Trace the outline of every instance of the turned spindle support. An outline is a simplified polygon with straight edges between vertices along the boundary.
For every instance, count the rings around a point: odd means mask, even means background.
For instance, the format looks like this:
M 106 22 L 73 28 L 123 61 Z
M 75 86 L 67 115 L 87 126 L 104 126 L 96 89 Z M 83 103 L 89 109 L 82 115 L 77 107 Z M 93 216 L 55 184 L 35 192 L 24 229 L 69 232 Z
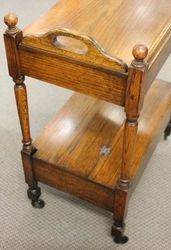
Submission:
M 16 102 L 18 111 L 18 114 L 20 122 L 23 139 L 22 141 L 23 145 L 23 151 L 29 154 L 31 154 L 33 150 L 32 141 L 30 133 L 29 118 L 28 106 L 27 95 L 26 87 L 24 83 L 24 78 L 22 75 L 21 77 L 17 79 L 13 79 L 15 83 L 14 89 L 15 93 Z
M 44 202 L 39 199 L 41 192 L 40 188 L 37 185 L 37 181 L 35 180 L 32 161 L 32 157 L 33 153 L 37 150 L 32 146 L 32 141 L 30 133 L 29 116 L 26 87 L 24 83 L 24 77 L 21 73 L 20 66 L 20 61 L 18 51 L 18 44 L 22 41 L 23 35 L 22 31 L 16 26 L 18 22 L 17 16 L 13 13 L 10 13 L 4 17 L 4 21 L 7 26 L 4 36 L 5 45 L 8 65 L 9 73 L 15 83 L 14 89 L 15 91 L 16 102 L 17 106 L 19 119 L 23 138 L 22 141 L 23 145 L 22 152 L 22 158 L 25 176 L 26 182 L 29 186 L 28 192 L 28 196 L 31 200 L 33 206 L 41 208 L 44 206 Z M 27 156 L 25 155 L 29 155 L 29 161 Z
M 127 210 L 128 198 L 129 194 L 130 180 L 131 179 L 130 172 L 134 155 L 135 144 L 138 126 L 138 120 L 141 108 L 142 108 L 144 96 L 143 94 L 145 73 L 147 68 L 147 65 L 144 60 L 148 54 L 148 50 L 146 46 L 142 45 L 136 45 L 133 49 L 133 54 L 134 58 L 129 69 L 128 86 L 127 84 L 126 102 L 125 107 L 126 117 L 124 133 L 123 144 L 123 156 L 120 177 L 119 183 L 115 193 L 114 210 L 114 221 L 112 229 L 112 234 L 116 243 L 125 243 L 128 241 L 128 237 L 123 235 L 124 231 L 125 225 L 124 221 L 126 216 Z

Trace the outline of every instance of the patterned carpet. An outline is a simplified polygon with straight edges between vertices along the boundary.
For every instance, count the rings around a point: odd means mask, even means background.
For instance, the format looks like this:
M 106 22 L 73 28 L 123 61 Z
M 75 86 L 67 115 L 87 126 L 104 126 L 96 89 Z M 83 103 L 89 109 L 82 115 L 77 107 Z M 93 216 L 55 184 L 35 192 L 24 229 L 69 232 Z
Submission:
M 129 210 L 126 222 L 127 226 L 126 231 L 130 239 L 126 245 L 122 246 L 118 246 L 112 242 L 110 235 L 110 231 L 112 223 L 112 215 L 104 210 L 98 208 L 88 203 L 51 188 L 45 185 L 41 185 L 42 191 L 42 196 L 46 203 L 45 209 L 41 210 L 34 209 L 27 198 L 21 161 L 20 157 L 21 137 L 13 92 L 13 84 L 10 78 L 8 77 L 3 45 L 2 38 L 0 38 L 0 108 L 1 112 L 0 129 L 0 237 L 0 250 L 40 250 L 68 250 L 72 249 L 93 250 L 107 249 L 152 250 L 169 250 L 171 245 L 171 137 L 166 141 L 161 140 L 147 167 L 147 168 L 136 189 L 129 204 Z M 31 128 L 33 138 L 70 96 L 72 92 L 57 87 L 44 84 L 32 79 L 26 79 L 26 83 L 28 87 L 30 108 L 31 112 Z M 20 27 L 22 27 L 30 22 L 39 15 L 56 1 L 34 0 L 26 1 L 0 0 L 0 21 L 6 12 L 11 10 L 18 13 L 21 23 Z M 171 81 L 171 56 L 160 73 L 160 78 L 166 80 Z M 1 35 L 5 27 L 1 21 L 0 28 Z

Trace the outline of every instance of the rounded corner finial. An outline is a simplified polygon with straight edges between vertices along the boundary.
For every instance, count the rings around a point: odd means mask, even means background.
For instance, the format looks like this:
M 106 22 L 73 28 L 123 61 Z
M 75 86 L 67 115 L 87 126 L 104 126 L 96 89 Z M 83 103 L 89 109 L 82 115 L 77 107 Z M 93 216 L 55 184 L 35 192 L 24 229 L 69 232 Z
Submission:
M 18 18 L 16 14 L 14 13 L 8 13 L 4 18 L 4 22 L 8 27 L 10 29 L 16 27 L 16 26 L 18 22 Z
M 148 49 L 147 46 L 146 46 L 142 44 L 137 44 L 139 45 L 135 45 L 133 49 L 132 53 L 135 59 L 138 60 L 142 61 L 143 60 L 147 57 L 148 53 Z

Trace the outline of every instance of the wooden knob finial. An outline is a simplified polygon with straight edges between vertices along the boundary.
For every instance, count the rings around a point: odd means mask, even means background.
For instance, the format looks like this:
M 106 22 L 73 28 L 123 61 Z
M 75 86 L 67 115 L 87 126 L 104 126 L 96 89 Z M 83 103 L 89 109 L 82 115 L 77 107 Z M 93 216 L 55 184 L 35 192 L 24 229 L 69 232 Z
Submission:
M 145 45 L 139 44 L 140 45 L 135 45 L 132 52 L 133 55 L 136 60 L 143 61 L 146 57 L 148 54 L 148 49 Z
M 12 13 L 7 14 L 4 18 L 4 23 L 8 26 L 8 30 L 13 32 L 14 31 L 18 30 L 17 29 L 16 26 L 18 22 L 18 16 L 17 18 L 16 14 Z

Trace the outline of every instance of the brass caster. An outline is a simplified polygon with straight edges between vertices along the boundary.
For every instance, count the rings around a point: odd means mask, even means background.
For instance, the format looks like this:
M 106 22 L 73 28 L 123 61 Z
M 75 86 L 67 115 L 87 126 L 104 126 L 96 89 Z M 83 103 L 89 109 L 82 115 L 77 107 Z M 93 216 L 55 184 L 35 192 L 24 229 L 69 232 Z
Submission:
M 32 201 L 32 203 L 31 203 L 34 208 L 39 208 L 40 209 L 44 207 L 45 206 L 45 202 L 43 200 L 39 199 L 38 201 Z
M 124 244 L 128 242 L 129 238 L 128 237 L 124 235 L 119 235 L 121 236 L 117 236 L 113 237 L 114 242 L 117 244 Z
M 167 137 L 171 135 L 171 121 L 170 121 L 167 126 L 164 132 L 164 140 L 167 140 Z
M 28 197 L 31 201 L 32 206 L 35 208 L 43 208 L 45 206 L 45 202 L 43 200 L 39 199 L 40 195 L 41 195 L 41 191 L 40 187 L 36 186 L 31 186 L 27 191 Z
M 125 227 L 123 223 L 122 227 L 119 222 L 119 224 L 118 225 L 114 224 L 113 224 L 111 232 L 112 238 L 113 236 L 113 241 L 117 244 L 124 244 L 128 242 L 129 238 L 123 234 L 124 228 Z

